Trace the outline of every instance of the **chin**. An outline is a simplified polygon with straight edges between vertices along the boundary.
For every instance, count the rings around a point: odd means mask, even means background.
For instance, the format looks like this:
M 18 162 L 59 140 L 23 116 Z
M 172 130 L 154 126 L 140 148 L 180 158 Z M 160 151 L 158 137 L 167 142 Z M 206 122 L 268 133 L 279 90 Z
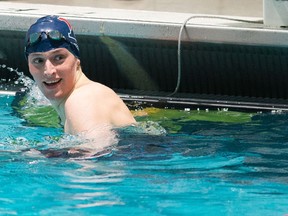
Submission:
M 64 97 L 64 96 L 59 94 L 55 94 L 47 93 L 49 94 L 44 94 L 44 95 L 48 100 L 53 101 L 59 101 L 63 99 Z

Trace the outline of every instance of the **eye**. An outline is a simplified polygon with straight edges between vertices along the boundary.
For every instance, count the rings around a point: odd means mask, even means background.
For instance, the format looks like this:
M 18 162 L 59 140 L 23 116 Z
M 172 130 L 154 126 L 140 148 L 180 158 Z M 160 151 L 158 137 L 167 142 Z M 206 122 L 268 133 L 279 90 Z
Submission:
M 32 58 L 32 63 L 36 65 L 43 64 L 45 60 L 43 59 L 45 58 L 38 57 L 34 57 L 36 58 Z
M 64 58 L 65 60 L 65 56 L 63 55 L 62 55 L 58 54 L 60 55 L 55 55 L 54 60 L 58 62 L 61 62 Z

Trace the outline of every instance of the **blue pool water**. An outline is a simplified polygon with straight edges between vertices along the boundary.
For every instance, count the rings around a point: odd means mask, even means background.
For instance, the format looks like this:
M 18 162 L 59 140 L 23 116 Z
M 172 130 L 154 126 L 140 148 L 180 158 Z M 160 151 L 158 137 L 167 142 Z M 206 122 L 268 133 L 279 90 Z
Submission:
M 48 158 L 33 153 L 33 149 L 38 149 L 52 147 L 60 148 L 73 142 L 73 137 L 63 135 L 61 127 L 47 127 L 28 124 L 26 120 L 15 113 L 11 106 L 14 96 L 0 96 L 0 186 L 0 215 L 138 215 L 152 216 L 169 215 L 277 215 L 281 216 L 288 215 L 288 114 L 257 114 L 245 121 L 224 121 L 192 120 L 190 115 L 197 115 L 192 112 L 178 112 L 179 116 L 168 118 L 160 117 L 149 115 L 137 119 L 145 125 L 148 132 L 140 132 L 134 129 L 126 129 L 119 131 L 119 143 L 110 154 L 91 160 L 78 160 L 62 157 Z M 163 133 L 162 126 L 167 132 Z

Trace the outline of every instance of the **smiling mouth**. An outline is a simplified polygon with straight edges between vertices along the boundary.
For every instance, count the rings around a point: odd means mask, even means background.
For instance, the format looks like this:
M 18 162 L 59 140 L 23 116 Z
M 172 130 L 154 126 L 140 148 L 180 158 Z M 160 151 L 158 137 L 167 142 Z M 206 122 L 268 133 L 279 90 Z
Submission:
M 59 82 L 60 84 L 61 79 L 57 79 L 59 80 L 47 81 L 42 82 L 47 86 L 50 87 L 56 86 Z

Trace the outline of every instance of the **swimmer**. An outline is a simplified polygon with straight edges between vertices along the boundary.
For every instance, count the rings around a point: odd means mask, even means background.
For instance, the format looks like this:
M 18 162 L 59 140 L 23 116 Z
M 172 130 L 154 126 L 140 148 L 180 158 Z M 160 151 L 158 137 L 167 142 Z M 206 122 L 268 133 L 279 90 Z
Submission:
M 122 100 L 113 90 L 106 86 L 88 79 L 81 69 L 80 53 L 76 38 L 70 24 L 66 19 L 56 16 L 46 16 L 39 19 L 31 26 L 27 32 L 25 40 L 25 55 L 28 62 L 29 70 L 37 85 L 46 98 L 49 100 L 57 112 L 64 127 L 64 132 L 73 135 L 90 131 L 95 132 L 95 128 L 102 126 L 114 128 L 134 125 L 136 122 L 130 111 Z M 93 138 L 93 134 L 89 133 L 88 138 Z

